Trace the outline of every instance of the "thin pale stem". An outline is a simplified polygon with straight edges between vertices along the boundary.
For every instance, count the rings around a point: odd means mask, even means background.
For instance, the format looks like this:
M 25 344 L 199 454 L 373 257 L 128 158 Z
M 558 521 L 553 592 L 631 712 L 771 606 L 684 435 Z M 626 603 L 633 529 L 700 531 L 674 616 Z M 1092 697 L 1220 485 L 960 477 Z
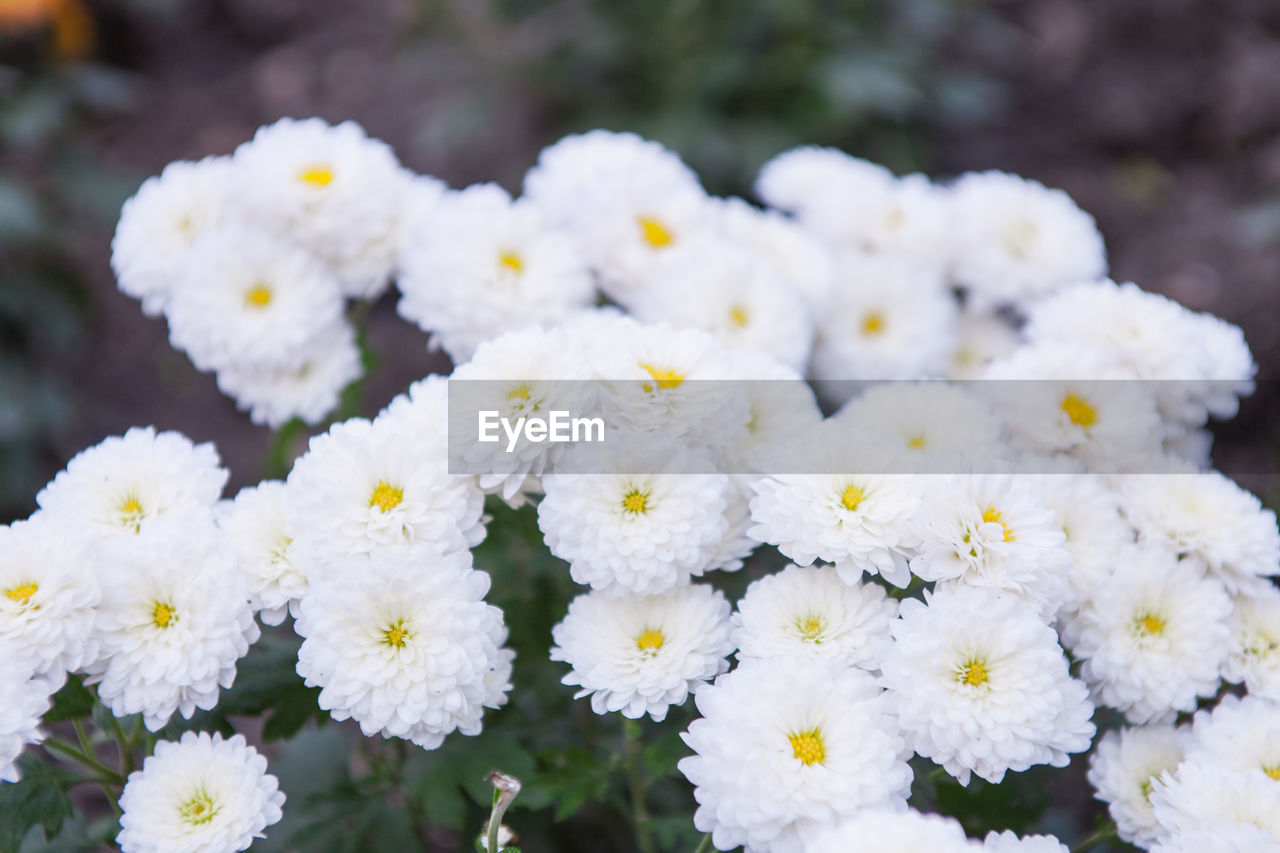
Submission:
M 694 853 L 706 853 L 712 849 L 712 837 L 711 833 L 704 835 Z
M 486 829 L 486 850 L 490 853 L 499 853 L 499 839 L 503 815 L 520 791 L 523 784 L 516 778 L 498 771 L 491 771 L 486 778 L 495 789 L 491 812 Z

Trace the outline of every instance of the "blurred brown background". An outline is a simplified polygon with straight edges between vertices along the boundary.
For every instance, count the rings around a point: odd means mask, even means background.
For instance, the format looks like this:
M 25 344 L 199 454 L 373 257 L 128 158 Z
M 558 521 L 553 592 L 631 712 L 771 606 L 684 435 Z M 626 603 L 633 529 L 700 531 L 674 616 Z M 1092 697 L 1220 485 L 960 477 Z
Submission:
M 601 126 L 652 135 L 680 151 L 716 193 L 746 193 L 761 161 L 787 147 L 812 141 L 938 177 L 980 167 L 1012 170 L 1066 190 L 1096 216 L 1109 246 L 1113 274 L 1243 325 L 1265 378 L 1280 367 L 1280 3 L 1269 0 L 978 3 L 949 0 L 818 2 L 814 0 L 556 0 L 424 2 L 413 0 L 0 0 L 0 483 L 0 505 L 8 518 L 29 514 L 38 488 L 79 448 L 136 424 L 153 424 L 217 442 L 236 485 L 257 480 L 272 434 L 243 415 L 167 343 L 165 326 L 116 291 L 108 263 L 110 238 L 121 201 L 169 161 L 229 152 L 259 125 L 283 116 L 353 119 L 394 147 L 405 164 L 458 185 L 494 179 L 515 190 L 539 148 L 566 133 Z M 425 352 L 425 337 L 383 302 L 373 310 L 369 339 L 381 362 L 363 394 L 369 412 L 442 361 Z M 1275 428 L 1265 412 L 1233 427 L 1237 435 Z

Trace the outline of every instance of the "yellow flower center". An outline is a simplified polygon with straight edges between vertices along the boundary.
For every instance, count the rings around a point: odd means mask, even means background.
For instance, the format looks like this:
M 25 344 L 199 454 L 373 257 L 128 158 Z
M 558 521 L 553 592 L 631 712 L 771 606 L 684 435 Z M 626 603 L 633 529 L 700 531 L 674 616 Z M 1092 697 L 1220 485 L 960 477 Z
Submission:
M 885 319 L 882 313 L 877 311 L 873 311 L 866 314 L 863 319 L 861 327 L 862 334 L 865 336 L 876 336 L 884 331 L 885 323 Z
M 305 168 L 298 173 L 299 180 L 308 185 L 315 187 L 323 187 L 328 185 L 334 180 L 334 173 L 331 167 L 324 165 L 314 165 Z
M 825 760 L 825 744 L 817 727 L 803 732 L 793 733 L 788 735 L 793 754 L 805 766 L 821 763 Z
M 632 489 L 624 495 L 622 503 L 624 510 L 629 513 L 642 514 L 648 511 L 648 494 L 637 489 Z
M 376 506 L 383 512 L 387 512 L 400 504 L 403 499 L 403 489 L 393 487 L 381 480 L 375 488 L 370 499 L 370 507 Z
M 910 438 L 907 442 L 907 448 L 914 450 L 924 450 L 927 441 L 923 435 L 917 435 Z
M 636 641 L 637 647 L 644 651 L 655 651 L 661 648 L 665 642 L 665 638 L 663 634 L 660 630 L 652 629 L 648 629 L 639 635 Z
M 404 646 L 407 639 L 410 635 L 404 625 L 403 620 L 399 620 L 387 628 L 383 633 L 383 640 L 384 644 L 396 648 L 400 648 Z
M 643 239 L 652 247 L 656 249 L 666 247 L 674 243 L 674 237 L 661 221 L 653 217 L 641 216 L 637 220 L 642 232 Z
M 131 528 L 137 533 L 145 512 L 136 496 L 129 494 L 120 505 L 118 510 L 122 526 Z
M 1273 780 L 1280 781 L 1280 763 L 1269 767 L 1265 766 L 1262 768 L 1265 774 Z
M 154 603 L 152 614 L 153 625 L 162 628 L 168 628 L 177 621 L 177 615 L 175 609 L 169 604 L 158 601 Z
M 806 618 L 797 621 L 796 625 L 800 632 L 806 640 L 816 640 L 825 628 L 825 621 L 816 616 L 811 615 Z
M 1097 418 L 1097 410 L 1083 399 L 1075 394 L 1068 394 L 1062 399 L 1061 410 L 1066 413 L 1070 421 L 1075 425 L 1086 428 L 1094 424 Z
M 244 297 L 244 302 L 247 307 L 258 308 L 266 307 L 272 301 L 272 292 L 269 287 L 261 283 L 257 283 L 251 289 L 247 291 Z
M 1164 619 L 1157 615 L 1152 613 L 1143 613 L 1134 618 L 1134 629 L 1140 634 L 1147 636 L 1152 636 L 1161 634 L 1165 628 L 1167 623 Z
M 1035 223 L 1028 219 L 1020 219 L 1011 226 L 1007 233 L 1007 246 L 1011 255 L 1020 260 L 1027 258 L 1039 236 L 1039 230 Z
M 980 686 L 989 682 L 989 671 L 985 660 L 973 658 L 961 664 L 956 670 L 955 675 L 957 682 L 971 686 Z
M 671 389 L 679 387 L 683 381 L 683 375 L 671 369 L 657 368 L 647 363 L 639 363 L 640 367 L 647 371 L 656 383 L 658 389 Z M 645 391 L 653 391 L 653 385 L 647 383 L 643 386 Z
M 178 811 L 182 820 L 191 825 L 201 825 L 207 823 L 215 817 L 219 810 L 212 797 L 205 791 L 201 789 L 180 805 Z
M 864 492 L 855 485 L 849 485 L 843 492 L 840 499 L 841 503 L 846 510 L 852 511 L 856 510 L 865 497 Z
M 23 605 L 27 604 L 38 590 L 38 584 L 32 582 L 16 585 L 5 592 L 5 596 L 15 603 Z
M 749 317 L 746 311 L 743 307 L 735 305 L 729 310 L 729 319 L 730 325 L 738 328 L 742 328 L 748 325 Z
M 521 385 L 509 392 L 507 396 L 508 401 L 517 399 L 527 401 L 531 395 L 531 391 L 528 385 Z
M 516 274 L 522 273 L 524 264 L 521 256 L 517 253 L 510 251 L 504 251 L 499 254 L 499 265 L 504 268 Z
M 999 523 L 1003 531 L 1003 541 L 1007 542 L 1014 541 L 1016 537 L 1002 520 L 1002 513 L 992 506 L 984 511 L 982 518 L 983 523 Z

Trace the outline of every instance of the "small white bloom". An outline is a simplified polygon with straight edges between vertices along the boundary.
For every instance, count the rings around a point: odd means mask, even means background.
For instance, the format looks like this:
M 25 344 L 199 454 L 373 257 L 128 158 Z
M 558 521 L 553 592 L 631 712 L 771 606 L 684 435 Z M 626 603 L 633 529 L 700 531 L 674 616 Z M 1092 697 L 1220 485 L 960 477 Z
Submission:
M 304 639 L 297 668 L 309 686 L 321 686 L 319 705 L 337 720 L 355 719 L 366 736 L 402 737 L 428 750 L 438 747 L 449 733 L 479 734 L 484 707 L 497 708 L 506 702 L 513 653 L 501 648 L 508 635 L 499 609 L 483 601 L 490 584 L 487 574 L 473 570 L 469 551 L 443 556 L 427 554 L 413 561 L 382 552 L 313 583 L 301 602 L 295 628 Z
M 885 382 L 868 387 L 844 405 L 832 419 L 850 430 L 874 431 L 891 438 L 901 451 L 920 455 L 923 460 L 922 470 L 934 470 L 929 461 L 935 461 L 941 470 L 961 459 L 982 459 L 1005 456 L 1001 423 L 987 401 L 962 387 L 940 382 Z
M 738 198 L 712 199 L 721 216 L 720 229 L 725 237 L 746 248 L 771 265 L 790 291 L 800 298 L 813 318 L 820 316 L 830 296 L 833 270 L 831 252 L 797 223 L 773 210 L 760 210 Z
M 1106 257 L 1102 238 L 1092 217 L 1075 205 L 1066 193 L 1008 173 L 993 171 L 965 174 L 951 186 L 951 214 L 954 279 L 970 290 L 970 297 L 989 305 L 1021 302 L 1048 294 L 1063 286 L 1096 279 L 1106 272 Z
M 899 619 L 890 628 L 895 642 L 886 648 L 881 663 L 883 682 L 893 699 L 900 724 L 915 752 L 931 759 L 967 786 L 971 773 L 998 784 L 1008 770 L 1019 772 L 1037 764 L 1067 765 L 1070 753 L 1087 750 L 1095 731 L 1087 686 L 1072 677 L 1055 632 L 1018 598 L 982 588 L 939 584 L 925 603 L 910 598 L 901 604 Z
M 1090 758 L 1088 780 L 1095 790 L 1095 797 L 1105 803 L 1122 839 L 1146 849 L 1165 834 L 1156 820 L 1151 801 L 1154 780 L 1164 773 L 1178 768 L 1185 754 L 1187 731 L 1168 724 L 1155 724 L 1136 728 L 1124 728 L 1106 733 Z
M 1020 837 L 1010 830 L 999 832 L 992 830 L 984 837 L 982 849 L 985 853 L 1069 853 L 1069 848 L 1055 837 L 1047 835 L 1031 835 Z
M 53 689 L 61 686 L 67 671 L 74 671 L 96 656 L 93 633 L 94 610 L 101 596 L 94 568 L 94 555 L 88 541 L 67 526 L 51 523 L 38 514 L 34 519 L 0 527 L 0 643 L 9 643 L 6 653 L 34 660 L 35 673 L 51 681 Z
M 247 590 L 228 545 L 210 522 L 158 521 L 144 526 L 138 537 L 114 537 L 100 555 L 103 596 L 95 621 L 101 656 L 85 667 L 86 683 L 98 685 L 98 697 L 117 716 L 141 713 L 152 732 L 164 726 L 176 711 L 189 719 L 197 708 L 209 710 L 217 703 L 220 689 L 232 686 L 238 661 L 259 636 Z
M 179 161 L 168 164 L 161 174 L 147 179 L 135 194 L 124 204 L 112 243 L 111 263 L 121 291 L 142 302 L 142 311 L 149 316 L 155 316 L 165 308 L 170 290 L 179 273 L 189 265 L 188 252 L 202 232 L 225 219 L 228 204 L 227 193 L 231 175 L 231 159 L 224 157 L 210 157 L 198 162 Z
M 736 374 L 734 386 L 745 399 L 748 418 L 745 433 L 734 442 L 719 447 L 722 471 L 735 474 L 758 474 L 770 471 L 776 462 L 777 451 L 797 436 L 820 423 L 824 419 L 812 389 L 799 373 L 763 352 L 748 350 L 732 350 L 728 355 Z
M 121 830 L 115 839 L 125 853 L 231 853 L 247 849 L 255 839 L 264 837 L 264 830 L 281 819 L 285 795 L 278 790 L 278 779 L 267 772 L 267 761 L 238 734 L 226 740 L 221 734 L 185 732 L 179 741 L 160 741 L 139 771 L 130 774 L 119 801 Z
M 1084 661 L 1081 675 L 1093 686 L 1101 704 L 1122 710 L 1131 722 L 1140 723 L 1172 718 L 1176 712 L 1193 710 L 1199 697 L 1212 695 L 1219 686 L 1222 666 L 1228 654 L 1231 601 L 1219 581 L 1205 576 L 1203 565 L 1193 559 L 1180 560 L 1158 548 L 1134 546 L 1117 555 L 1110 581 L 1081 609 L 1073 631 L 1073 653 Z
M 1280 782 L 1280 704 L 1265 698 L 1250 695 L 1242 697 L 1226 694 L 1212 710 L 1201 710 L 1196 713 L 1186 754 L 1186 762 L 1207 764 L 1249 772 L 1259 771 L 1271 779 Z
M 1097 475 L 1051 472 L 1020 477 L 1018 482 L 1030 488 L 1038 500 L 1054 514 L 1055 522 L 1065 535 L 1064 547 L 1072 557 L 1067 579 L 1065 607 L 1069 610 L 1077 609 L 1093 596 L 1103 590 L 1115 565 L 1116 556 L 1135 542 L 1135 532 L 1121 515 L 1119 496 Z
M 253 608 L 266 625 L 279 625 L 290 610 L 294 610 L 307 587 L 307 573 L 290 561 L 287 553 L 291 541 L 286 532 L 288 489 L 283 482 L 267 480 L 255 486 L 242 489 L 235 498 L 222 506 L 217 518 L 218 525 L 234 553 L 241 573 L 245 579 Z
M 815 832 L 806 841 L 802 853 L 831 853 L 835 851 L 856 851 L 863 853 L 978 853 L 984 849 L 978 842 L 967 839 L 960 823 L 953 818 L 940 814 L 924 813 L 909 809 L 905 811 L 867 810 L 859 813 L 851 819 Z
M 958 314 L 955 341 L 946 375 L 950 380 L 979 379 L 990 363 L 1011 354 L 1021 342 L 1019 334 L 1004 317 L 973 312 L 967 308 Z
M 133 427 L 123 436 L 112 436 L 78 454 L 37 496 L 37 502 L 49 520 L 106 535 L 137 532 L 149 520 L 164 517 L 207 520 L 210 516 L 229 473 L 219 465 L 218 453 L 211 443 L 196 445 L 180 433 L 169 431 L 157 433 L 153 427 Z
M 17 759 L 26 745 L 42 743 L 44 736 L 39 727 L 41 718 L 51 705 L 51 695 L 55 687 L 46 679 L 32 677 L 34 661 L 27 650 L 10 645 L 8 641 L 0 638 L 0 784 L 19 781 L 21 777 L 17 765 Z
M 1239 770 L 1212 764 L 1185 762 L 1176 771 L 1163 773 L 1154 783 L 1151 797 L 1155 815 L 1162 828 L 1175 837 L 1188 833 L 1211 833 L 1216 836 L 1248 839 L 1249 843 L 1233 849 L 1252 852 L 1280 849 L 1280 785 L 1260 773 Z
M 698 830 L 712 833 L 715 848 L 729 851 L 742 844 L 759 853 L 799 853 L 803 835 L 869 808 L 902 808 L 910 788 L 912 773 L 904 758 L 908 753 L 878 685 L 870 674 L 835 662 L 806 658 L 746 661 L 695 696 L 700 716 L 682 736 L 695 755 L 679 760 L 678 768 L 693 784 L 698 807 L 693 820 Z
M 590 697 L 594 713 L 620 712 L 633 720 L 648 714 L 656 723 L 664 720 L 671 705 L 683 705 L 691 693 L 730 667 L 726 658 L 734 650 L 729 638 L 729 604 L 721 592 L 697 583 L 659 595 L 611 597 L 597 591 L 576 597 L 570 604 L 567 616 L 553 628 L 552 660 L 567 662 L 573 669 L 561 682 L 581 687 L 574 698 Z
M 1264 587 L 1251 595 L 1236 596 L 1230 622 L 1231 636 L 1230 654 L 1224 667 L 1224 676 L 1231 682 L 1244 682 L 1250 694 L 1255 694 L 1280 702 L 1280 591 L 1273 587 Z
M 834 567 L 803 567 L 789 565 L 780 572 L 763 577 L 751 584 L 732 617 L 733 627 L 732 639 L 740 660 L 797 655 L 831 659 L 872 671 L 879 669 L 880 644 L 888 640 L 890 624 L 897 612 L 897 604 L 879 585 L 859 582 L 846 583 Z

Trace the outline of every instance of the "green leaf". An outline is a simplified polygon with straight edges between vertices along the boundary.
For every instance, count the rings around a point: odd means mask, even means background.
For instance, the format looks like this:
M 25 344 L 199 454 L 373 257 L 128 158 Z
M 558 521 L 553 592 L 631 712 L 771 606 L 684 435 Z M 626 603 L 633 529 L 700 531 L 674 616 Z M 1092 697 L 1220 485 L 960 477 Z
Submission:
M 72 816 L 73 808 L 66 791 L 77 777 L 73 774 L 47 764 L 29 753 L 18 761 L 23 778 L 17 783 L 0 783 L 0 853 L 17 853 L 29 831 L 36 826 L 42 827 L 46 838 L 52 838 L 59 833 L 65 820 Z
M 95 703 L 95 697 L 92 691 L 86 688 L 78 675 L 73 674 L 68 677 L 67 683 L 54 695 L 52 708 L 44 715 L 44 722 L 54 722 L 88 717 L 92 713 Z

